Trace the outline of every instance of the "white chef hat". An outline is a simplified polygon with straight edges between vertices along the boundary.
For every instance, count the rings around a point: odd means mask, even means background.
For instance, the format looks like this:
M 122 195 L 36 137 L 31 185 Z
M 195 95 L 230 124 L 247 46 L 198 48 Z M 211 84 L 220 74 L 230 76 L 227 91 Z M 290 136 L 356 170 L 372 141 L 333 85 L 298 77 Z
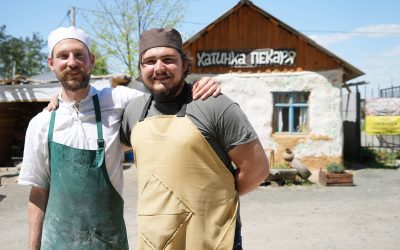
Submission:
M 50 33 L 48 37 L 48 41 L 49 57 L 51 56 L 53 49 L 56 44 L 62 40 L 67 39 L 76 39 L 80 41 L 86 45 L 89 50 L 90 50 L 90 39 L 88 35 L 82 30 L 73 26 L 69 26 L 71 27 L 60 27 L 54 30 Z

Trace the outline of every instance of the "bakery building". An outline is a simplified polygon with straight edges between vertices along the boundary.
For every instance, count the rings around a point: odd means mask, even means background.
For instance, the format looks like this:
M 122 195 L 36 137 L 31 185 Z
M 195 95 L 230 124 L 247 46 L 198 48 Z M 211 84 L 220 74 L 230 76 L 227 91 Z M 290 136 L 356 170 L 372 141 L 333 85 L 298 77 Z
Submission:
M 189 77 L 196 80 L 204 76 L 215 76 L 221 83 L 223 92 L 239 104 L 246 114 L 256 130 L 265 149 L 271 156 L 276 164 L 284 161 L 282 156 L 286 148 L 290 148 L 298 159 L 311 169 L 324 168 L 328 162 L 343 162 L 343 131 L 341 93 L 346 82 L 364 74 L 363 72 L 319 45 L 315 42 L 247 0 L 242 0 L 231 9 L 185 42 L 184 49 L 193 59 L 192 73 Z
M 343 133 L 341 91 L 346 82 L 364 74 L 363 72 L 319 45 L 309 38 L 258 7 L 248 0 L 242 0 L 220 17 L 193 36 L 184 43 L 184 50 L 191 55 L 194 61 L 190 80 L 198 79 L 204 76 L 214 76 L 221 82 L 223 92 L 239 104 L 245 112 L 256 130 L 265 149 L 274 163 L 283 162 L 282 154 L 287 147 L 310 169 L 321 169 L 329 162 L 343 162 Z M 59 91 L 59 84 L 50 71 L 43 79 L 29 79 L 9 84 L 0 83 L 0 138 L 2 142 L 0 149 L 0 166 L 9 163 L 14 156 L 22 157 L 25 132 L 30 119 L 46 106 L 51 97 Z M 92 84 L 98 88 L 120 85 L 120 81 L 114 83 L 114 76 L 92 77 Z M 132 80 L 129 86 L 143 91 L 143 86 Z M 118 77 L 124 81 L 124 77 Z

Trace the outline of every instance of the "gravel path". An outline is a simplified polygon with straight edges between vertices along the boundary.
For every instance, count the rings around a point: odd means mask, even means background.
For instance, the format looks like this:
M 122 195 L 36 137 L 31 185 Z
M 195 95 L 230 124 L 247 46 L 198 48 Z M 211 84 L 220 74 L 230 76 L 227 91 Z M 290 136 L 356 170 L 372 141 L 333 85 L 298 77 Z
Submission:
M 308 249 L 325 249 L 394 250 L 400 249 L 400 170 L 361 169 L 353 172 L 355 186 L 349 187 L 327 187 L 317 184 L 309 186 L 268 187 L 260 187 L 255 191 L 241 198 L 241 211 L 243 227 L 243 239 L 244 249 L 256 250 L 273 249 Z M 3 186 L 0 187 L 0 250 L 27 249 L 27 220 L 26 205 L 30 188 L 17 185 L 15 181 L 16 177 L 2 179 Z M 135 249 L 136 237 L 135 203 L 136 199 L 136 171 L 134 167 L 125 170 L 125 217 L 128 230 L 128 236 L 131 249 Z M 316 181 L 318 173 L 313 173 L 312 180 Z

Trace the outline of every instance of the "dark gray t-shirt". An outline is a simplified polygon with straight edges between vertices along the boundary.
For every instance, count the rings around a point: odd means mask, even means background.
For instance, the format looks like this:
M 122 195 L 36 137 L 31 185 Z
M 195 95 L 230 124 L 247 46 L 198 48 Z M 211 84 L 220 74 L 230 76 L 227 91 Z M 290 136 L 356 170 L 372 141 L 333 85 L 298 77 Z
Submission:
M 186 114 L 195 125 L 217 154 L 228 169 L 232 170 L 231 161 L 227 153 L 237 145 L 243 144 L 254 140 L 258 138 L 256 133 L 245 115 L 238 105 L 223 94 L 216 97 L 210 97 L 205 100 L 191 100 L 190 87 L 186 85 L 180 97 L 173 101 L 169 102 L 157 102 L 153 100 L 149 109 L 146 117 L 151 117 L 157 115 L 174 115 L 178 113 L 185 101 L 187 103 Z M 123 117 L 122 123 L 121 140 L 124 144 L 131 145 L 130 138 L 131 131 L 136 124 L 140 119 L 145 105 L 150 96 L 147 94 L 131 101 L 125 110 Z M 132 145 L 135 143 L 133 138 Z

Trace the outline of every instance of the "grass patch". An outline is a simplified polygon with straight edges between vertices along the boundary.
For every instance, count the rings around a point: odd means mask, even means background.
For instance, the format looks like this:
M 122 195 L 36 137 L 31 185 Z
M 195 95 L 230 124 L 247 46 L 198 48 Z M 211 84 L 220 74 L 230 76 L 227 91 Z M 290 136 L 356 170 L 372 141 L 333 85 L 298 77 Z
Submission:
M 310 186 L 315 185 L 315 183 L 307 179 L 308 180 L 305 180 L 298 176 L 295 177 L 297 178 L 293 181 L 294 180 L 285 180 L 283 184 L 286 186 L 297 186 L 301 185 L 302 186 Z
M 291 169 L 290 164 L 285 162 L 286 163 L 282 163 L 274 164 L 272 168 L 273 169 Z
M 360 162 L 364 165 L 369 168 L 384 168 L 391 169 L 398 168 L 398 166 L 396 166 L 396 160 L 400 160 L 400 151 L 394 151 L 382 150 L 366 148 L 362 148 L 360 154 Z

